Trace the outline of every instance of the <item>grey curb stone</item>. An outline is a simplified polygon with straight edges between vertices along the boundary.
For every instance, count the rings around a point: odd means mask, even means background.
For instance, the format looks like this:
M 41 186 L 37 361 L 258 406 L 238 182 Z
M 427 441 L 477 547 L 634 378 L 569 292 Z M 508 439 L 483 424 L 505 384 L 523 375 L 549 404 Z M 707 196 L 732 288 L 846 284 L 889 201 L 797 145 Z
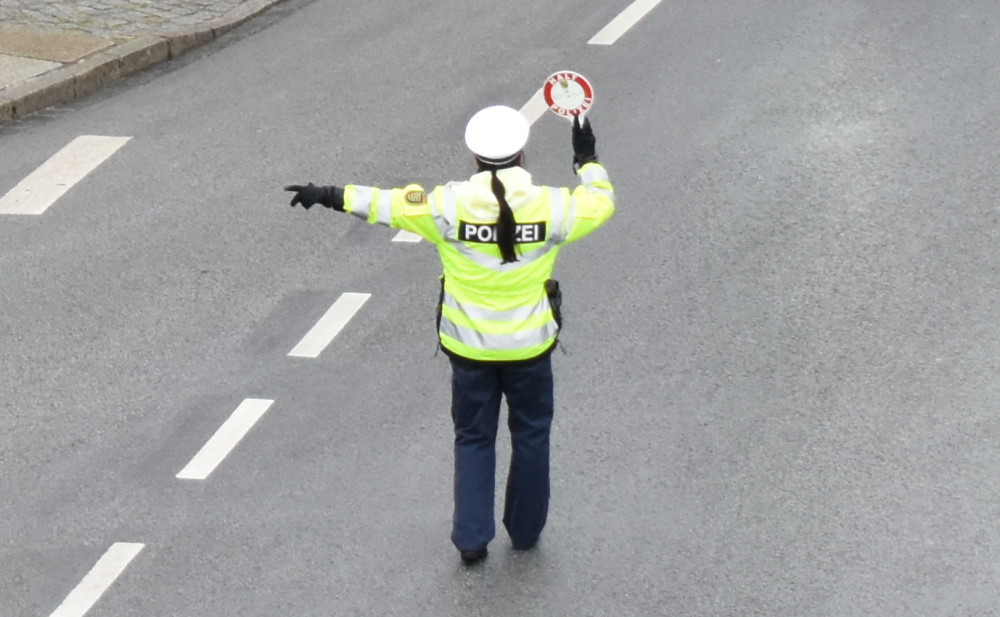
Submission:
M 202 45 L 210 41 L 215 38 L 213 30 L 204 26 L 200 25 L 183 28 L 166 34 L 165 37 L 169 44 L 169 54 L 170 58 L 175 58 L 194 48 Z
M 209 21 L 205 25 L 212 28 L 214 36 L 217 37 L 265 12 L 274 5 L 285 0 L 250 0 L 235 8 L 226 15 Z
M 5 98 L 9 99 L 12 104 L 12 118 L 18 118 L 30 114 L 50 106 L 69 101 L 75 98 L 76 83 L 69 69 L 63 68 L 51 71 L 5 91 Z
M 66 70 L 67 74 L 72 76 L 75 88 L 73 97 L 78 98 L 89 94 L 121 77 L 120 57 L 113 54 L 102 54 L 98 53 L 86 57 Z
M 114 53 L 119 54 L 122 76 L 126 76 L 168 59 L 169 55 L 169 43 L 161 37 L 155 36 L 147 36 L 129 42 L 114 48 Z
M 74 65 L 66 69 L 73 77 L 75 84 L 75 97 L 80 98 L 89 94 L 116 80 L 170 58 L 168 42 L 161 37 L 147 36 L 118 45 L 109 50 L 92 54 Z
M 175 58 L 214 39 L 257 16 L 285 0 L 248 0 L 221 17 L 209 20 L 202 24 L 172 31 L 165 34 L 144 36 L 89 55 L 75 63 L 58 68 L 5 90 L 0 101 L 0 127 L 4 124 L 54 105 L 65 103 L 92 93 L 114 81 L 169 59 Z

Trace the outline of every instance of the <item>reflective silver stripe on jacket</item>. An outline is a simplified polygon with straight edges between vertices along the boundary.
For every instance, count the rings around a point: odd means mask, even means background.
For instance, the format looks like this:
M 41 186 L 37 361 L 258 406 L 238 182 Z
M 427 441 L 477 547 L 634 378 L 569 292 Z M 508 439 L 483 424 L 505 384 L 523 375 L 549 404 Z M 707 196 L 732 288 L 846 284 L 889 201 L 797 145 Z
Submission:
M 550 309 L 547 296 L 534 305 L 518 307 L 507 311 L 497 311 L 474 305 L 461 303 L 449 293 L 445 291 L 443 299 L 443 304 L 464 314 L 473 320 L 486 320 L 510 322 L 524 322 L 531 318 L 544 313 Z
M 519 268 L 529 264 L 545 255 L 565 239 L 568 229 L 564 230 L 566 219 L 566 208 L 561 190 L 553 187 L 548 187 L 551 200 L 551 214 L 549 238 L 542 246 L 523 254 L 519 254 L 517 262 L 502 264 L 498 256 L 481 253 L 458 239 L 457 225 L 453 224 L 444 227 L 439 223 L 443 236 L 458 252 L 478 265 L 496 271 L 507 271 Z M 451 208 L 450 212 L 443 212 L 442 216 L 450 222 L 456 221 L 457 213 L 454 195 L 449 188 L 445 187 L 445 201 Z
M 392 190 L 381 190 L 378 202 L 377 223 L 389 226 L 391 225 L 392 205 Z
M 607 190 L 594 186 L 590 186 L 594 183 L 602 181 L 609 182 L 609 175 L 603 167 L 597 166 L 589 166 L 579 174 L 582 183 L 586 185 L 589 192 L 594 193 L 599 193 L 608 197 L 614 199 L 613 193 Z
M 581 171 L 580 174 L 581 182 L 585 184 L 590 184 L 599 181 L 609 181 L 609 176 L 606 170 L 602 166 L 596 165 L 592 165 Z
M 521 331 L 511 334 L 487 334 L 456 325 L 446 317 L 442 317 L 440 329 L 441 333 L 455 339 L 464 344 L 477 349 L 488 350 L 513 350 L 527 348 L 544 343 L 556 335 L 557 329 L 555 322 L 551 321 L 539 328 Z
M 562 190 L 555 187 L 547 187 L 550 195 L 552 217 L 551 226 L 550 241 L 555 245 L 562 243 L 568 235 L 569 230 L 571 227 L 572 221 L 565 203 Z
M 352 204 L 351 214 L 363 219 L 367 220 L 370 213 L 372 200 L 375 188 L 364 186 L 355 186 L 355 197 Z
M 450 239 L 452 235 L 451 231 L 457 229 L 456 220 L 456 199 L 454 193 L 447 184 L 439 191 L 433 191 L 429 196 L 429 201 L 431 206 L 433 219 L 442 237 L 446 240 Z M 442 203 L 438 203 L 437 196 L 439 192 L 443 195 Z M 457 236 L 457 232 L 453 235 Z
M 577 204 L 576 199 L 571 196 L 566 207 L 566 214 L 564 228 L 564 238 L 567 238 L 571 232 L 576 219 L 576 212 Z

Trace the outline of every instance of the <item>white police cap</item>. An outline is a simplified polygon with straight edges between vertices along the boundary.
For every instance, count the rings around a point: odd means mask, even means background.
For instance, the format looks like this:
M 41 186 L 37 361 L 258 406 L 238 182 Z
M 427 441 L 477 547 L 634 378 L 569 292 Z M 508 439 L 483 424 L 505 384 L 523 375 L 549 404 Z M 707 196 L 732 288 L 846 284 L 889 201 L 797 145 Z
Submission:
M 528 139 L 530 127 L 526 118 L 518 111 L 504 105 L 497 105 L 484 108 L 475 114 L 468 122 L 465 132 L 465 140 L 468 147 L 472 152 L 481 158 L 497 162 L 506 162 L 522 151 Z

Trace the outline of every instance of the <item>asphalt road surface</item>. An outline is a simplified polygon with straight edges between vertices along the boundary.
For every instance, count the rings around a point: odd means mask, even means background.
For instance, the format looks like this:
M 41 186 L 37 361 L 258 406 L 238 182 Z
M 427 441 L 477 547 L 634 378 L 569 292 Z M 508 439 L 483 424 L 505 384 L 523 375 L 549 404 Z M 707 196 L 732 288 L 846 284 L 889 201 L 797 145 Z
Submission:
M 72 104 L 0 130 L 0 194 L 9 190 L 80 134 L 132 138 L 41 215 L 0 215 L 0 616 L 130 616 L 526 615 L 883 617 L 1000 615 L 1000 182 L 998 178 L 1000 7 L 994 0 L 837 0 L 664 0 L 610 46 L 588 44 L 629 2 L 388 2 L 292 0 L 205 48 Z M 290 210 L 282 185 L 306 181 L 394 186 L 462 179 L 475 171 L 460 136 L 470 114 L 487 104 L 525 105 L 547 75 L 562 68 L 580 71 L 596 85 L 592 117 L 600 154 L 618 190 L 618 214 L 594 236 L 565 250 L 557 272 L 566 292 L 565 355 L 557 352 L 552 516 L 537 550 L 515 554 L 501 531 L 481 567 L 464 568 L 450 542 L 451 440 L 448 361 L 433 352 L 438 262 L 429 243 L 394 242 L 395 233 L 326 210 Z M 536 181 L 573 184 L 568 123 L 548 113 L 536 121 L 526 155 Z M 248 399 L 274 401 L 204 480 L 176 477 L 237 409 Z M 344 293 L 371 294 L 336 337 L 314 359 L 287 355 Z M 104 592 L 86 603 L 84 577 Z

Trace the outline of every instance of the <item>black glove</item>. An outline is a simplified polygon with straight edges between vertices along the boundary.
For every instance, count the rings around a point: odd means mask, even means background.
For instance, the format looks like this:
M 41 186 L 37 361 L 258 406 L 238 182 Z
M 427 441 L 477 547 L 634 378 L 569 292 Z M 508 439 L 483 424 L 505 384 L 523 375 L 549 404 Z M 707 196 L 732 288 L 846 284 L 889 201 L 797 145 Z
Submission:
M 574 153 L 574 169 L 587 163 L 598 161 L 596 150 L 596 138 L 590 124 L 589 118 L 585 118 L 582 128 L 579 119 L 579 113 L 573 118 L 572 141 Z
M 284 186 L 284 190 L 297 192 L 289 204 L 293 207 L 300 204 L 306 210 L 318 203 L 328 208 L 343 212 L 344 210 L 343 190 L 335 186 L 316 186 L 310 182 L 307 186 L 297 185 Z

